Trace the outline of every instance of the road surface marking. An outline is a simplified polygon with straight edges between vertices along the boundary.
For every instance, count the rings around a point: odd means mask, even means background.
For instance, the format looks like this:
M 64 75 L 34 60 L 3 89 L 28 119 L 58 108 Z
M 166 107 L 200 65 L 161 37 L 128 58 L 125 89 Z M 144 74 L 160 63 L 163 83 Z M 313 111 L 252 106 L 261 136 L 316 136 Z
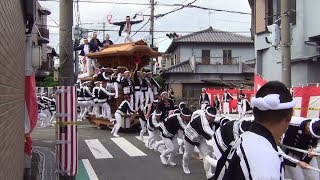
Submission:
M 88 180 L 89 178 L 89 176 L 87 172 L 85 167 L 84 166 L 83 161 L 79 160 L 78 163 L 78 169 L 76 177 L 76 180 Z
M 99 180 L 89 161 L 88 159 L 82 159 L 83 164 L 86 170 L 90 180 Z
M 96 159 L 100 159 L 113 158 L 113 157 L 105 148 L 100 142 L 98 139 L 91 139 L 89 140 L 85 140 L 85 141 L 93 155 Z
M 121 137 L 119 138 L 111 138 L 112 142 L 113 141 L 124 151 L 131 157 L 140 156 L 146 156 L 146 154 L 137 148 L 135 146 L 125 139 Z

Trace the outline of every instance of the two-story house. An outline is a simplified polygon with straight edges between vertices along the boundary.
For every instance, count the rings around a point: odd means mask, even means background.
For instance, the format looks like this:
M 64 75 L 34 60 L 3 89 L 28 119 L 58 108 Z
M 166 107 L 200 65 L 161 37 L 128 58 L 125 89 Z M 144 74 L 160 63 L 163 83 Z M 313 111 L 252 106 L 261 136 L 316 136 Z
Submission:
M 42 79 L 47 76 L 49 75 L 49 67 L 51 67 L 46 65 L 48 64 L 52 64 L 47 57 L 47 45 L 49 42 L 49 31 L 47 27 L 47 16 L 51 14 L 50 10 L 45 8 L 40 5 L 38 1 L 36 1 L 35 21 L 34 26 L 32 30 L 33 56 L 33 67 L 35 71 L 37 80 L 38 79 Z
M 244 62 L 249 61 L 254 62 L 254 44 L 250 37 L 224 31 L 216 30 L 211 27 L 210 28 L 173 39 L 165 54 L 167 68 L 164 71 L 164 75 L 168 84 L 168 88 L 172 88 L 177 96 L 190 97 L 199 97 L 202 87 L 221 88 L 252 87 L 253 83 L 253 78 L 254 68 Z
M 307 0 L 301 1 L 295 0 L 291 0 L 290 8 L 291 36 L 291 82 L 292 86 L 301 85 L 306 85 L 312 83 L 319 83 L 320 81 L 319 71 L 320 65 L 320 21 L 316 20 L 320 13 L 318 9 L 320 6 L 320 0 Z M 268 44 L 266 42 L 265 37 L 270 34 L 267 30 L 267 26 L 276 23 L 281 26 L 280 10 L 281 6 L 280 0 L 248 0 L 252 10 L 252 37 L 254 38 L 255 42 L 256 69 L 257 73 L 267 80 L 281 80 L 281 53 L 280 49 L 276 49 Z

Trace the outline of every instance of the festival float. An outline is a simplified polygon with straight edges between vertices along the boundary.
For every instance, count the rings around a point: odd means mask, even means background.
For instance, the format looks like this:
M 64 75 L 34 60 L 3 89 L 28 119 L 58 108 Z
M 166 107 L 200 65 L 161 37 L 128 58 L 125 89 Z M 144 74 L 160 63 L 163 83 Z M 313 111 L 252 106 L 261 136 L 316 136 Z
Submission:
M 132 77 L 137 64 L 139 70 L 149 65 L 150 59 L 158 57 L 162 55 L 160 52 L 154 51 L 149 47 L 147 43 L 142 40 L 130 43 L 126 43 L 111 45 L 101 51 L 87 54 L 87 58 L 96 59 L 100 66 L 105 67 L 120 67 L 120 74 L 127 70 L 131 72 Z M 110 128 L 115 124 L 109 119 L 105 118 L 101 118 L 93 116 L 88 116 L 87 119 L 90 123 L 96 125 L 97 127 L 106 126 Z M 122 128 L 130 128 L 140 124 L 136 113 L 134 115 L 126 117 L 122 119 Z M 123 96 L 123 91 L 121 87 L 119 87 L 119 94 L 118 98 L 114 98 L 110 99 L 109 104 L 111 108 L 112 115 L 114 114 L 118 107 L 124 99 Z M 80 82 L 89 81 L 97 81 L 93 76 L 79 78 Z

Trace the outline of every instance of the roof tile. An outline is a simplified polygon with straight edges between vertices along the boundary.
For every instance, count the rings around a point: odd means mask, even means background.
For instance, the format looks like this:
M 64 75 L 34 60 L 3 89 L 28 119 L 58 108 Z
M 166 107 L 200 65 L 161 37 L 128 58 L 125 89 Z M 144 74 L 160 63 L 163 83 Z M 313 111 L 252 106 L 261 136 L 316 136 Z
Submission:
M 196 32 L 174 39 L 173 42 L 195 42 L 214 43 L 253 43 L 253 42 L 250 37 L 229 32 L 217 30 L 210 27 L 208 29 Z

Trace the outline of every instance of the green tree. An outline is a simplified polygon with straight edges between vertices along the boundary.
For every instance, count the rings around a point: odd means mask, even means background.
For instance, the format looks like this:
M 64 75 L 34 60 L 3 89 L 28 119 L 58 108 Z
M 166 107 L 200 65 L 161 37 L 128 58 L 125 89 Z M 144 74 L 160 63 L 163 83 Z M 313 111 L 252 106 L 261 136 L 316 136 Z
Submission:
M 54 87 L 58 85 L 58 82 L 54 81 L 54 79 L 53 74 L 51 74 L 45 78 L 41 81 L 39 82 L 39 86 L 44 87 Z
M 158 75 L 154 77 L 155 81 L 160 85 L 160 90 L 163 91 L 165 89 L 166 83 L 165 79 L 160 75 Z

